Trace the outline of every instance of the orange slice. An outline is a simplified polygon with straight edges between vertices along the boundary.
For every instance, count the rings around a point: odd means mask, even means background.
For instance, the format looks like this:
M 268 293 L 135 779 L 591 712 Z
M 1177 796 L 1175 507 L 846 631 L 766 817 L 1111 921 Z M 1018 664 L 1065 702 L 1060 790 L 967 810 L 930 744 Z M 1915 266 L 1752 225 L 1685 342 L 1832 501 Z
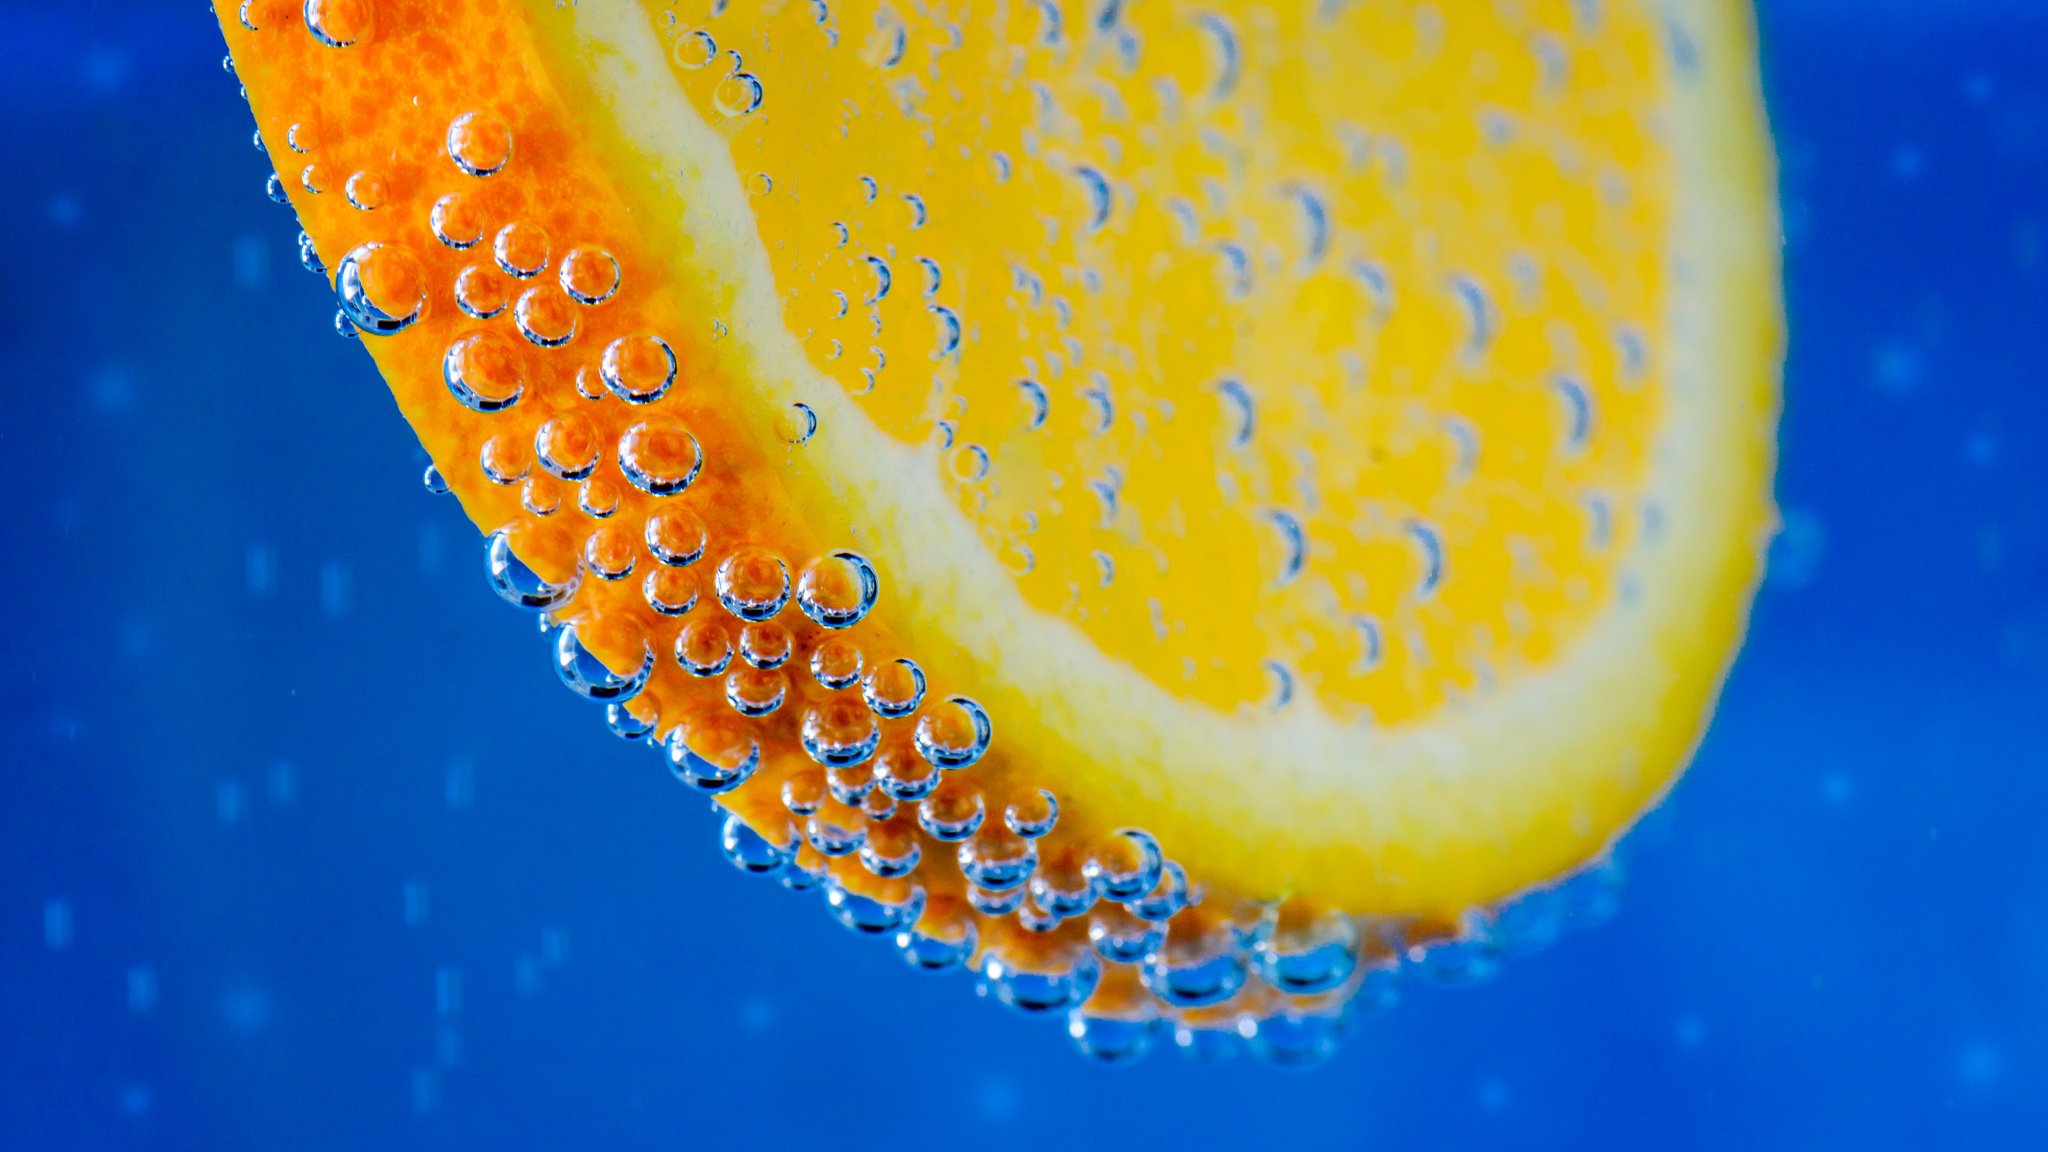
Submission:
M 734 862 L 824 894 L 850 927 L 893 935 L 914 964 L 972 964 L 1004 1003 L 1068 1012 L 1084 1049 L 1129 1056 L 1173 1020 L 1185 1044 L 1241 1033 L 1276 1056 L 1319 1051 L 1347 1005 L 1377 1003 L 1407 961 L 1451 977 L 1482 972 L 1558 882 L 1596 864 L 1684 768 L 1740 638 L 1767 534 L 1781 331 L 1771 163 L 1746 5 L 1727 0 L 1603 6 L 1559 0 L 1349 4 L 898 3 L 851 0 L 564 4 L 542 0 L 217 0 L 235 63 L 306 240 L 451 491 L 484 533 L 498 591 L 549 619 L 557 673 L 731 811 L 722 836 Z

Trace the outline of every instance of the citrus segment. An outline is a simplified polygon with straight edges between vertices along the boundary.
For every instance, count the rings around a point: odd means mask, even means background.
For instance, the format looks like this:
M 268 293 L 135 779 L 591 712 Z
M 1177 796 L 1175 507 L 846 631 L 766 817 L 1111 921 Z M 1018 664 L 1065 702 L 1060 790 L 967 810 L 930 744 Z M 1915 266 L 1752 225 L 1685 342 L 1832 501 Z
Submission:
M 1684 767 L 1739 639 L 1772 516 L 1769 497 L 1779 340 L 1774 215 L 1749 16 L 1740 4 L 1210 5 L 617 4 L 220 1 L 231 50 L 317 267 L 330 254 L 344 332 L 361 334 L 449 487 L 485 533 L 497 591 L 547 618 L 557 675 L 732 811 L 722 841 L 737 865 L 824 890 L 833 915 L 857 930 L 893 933 L 914 964 L 976 963 L 996 998 L 1030 1009 L 1069 1009 L 1084 1049 L 1126 1056 L 1168 1018 L 1189 1035 L 1265 1018 L 1273 1056 L 1349 1003 L 1377 1002 L 1407 952 L 1480 971 L 1505 901 L 1597 860 Z

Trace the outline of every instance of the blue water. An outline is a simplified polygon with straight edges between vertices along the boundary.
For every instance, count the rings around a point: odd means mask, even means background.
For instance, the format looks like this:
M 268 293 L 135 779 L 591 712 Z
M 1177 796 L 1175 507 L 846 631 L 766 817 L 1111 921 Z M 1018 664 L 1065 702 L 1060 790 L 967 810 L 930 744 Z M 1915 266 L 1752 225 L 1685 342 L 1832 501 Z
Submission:
M 1827 1149 L 2048 1148 L 2048 231 L 2048 15 L 2033 3 L 1777 3 L 1765 11 L 1768 87 L 1782 154 L 1792 338 L 1779 494 L 1788 520 L 1745 652 L 1692 774 L 1641 835 L 1620 915 L 1470 990 L 1416 990 L 1318 1070 L 1194 1066 L 1164 1051 L 1136 1068 L 1100 1069 L 1074 1056 L 1057 1027 L 974 1001 L 967 977 L 925 977 L 829 922 L 815 901 L 742 876 L 719 858 L 706 808 L 553 681 L 530 623 L 488 594 L 472 528 L 418 482 L 424 459 L 360 348 L 331 334 L 332 296 L 296 266 L 291 213 L 262 199 L 266 165 L 199 1 L 1 3 L 0 16 L 0 585 L 9 589 L 0 660 L 0 1148 L 945 1148 L 1159 1147 Z

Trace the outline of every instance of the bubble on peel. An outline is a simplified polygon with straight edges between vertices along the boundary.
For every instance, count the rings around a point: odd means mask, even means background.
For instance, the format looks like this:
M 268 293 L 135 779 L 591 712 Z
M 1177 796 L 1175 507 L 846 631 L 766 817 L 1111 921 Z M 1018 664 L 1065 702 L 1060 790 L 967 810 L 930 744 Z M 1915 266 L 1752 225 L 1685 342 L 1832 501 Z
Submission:
M 737 814 L 727 814 L 721 827 L 720 849 L 730 863 L 744 872 L 755 875 L 767 875 L 781 870 L 795 858 L 798 842 L 795 830 L 790 828 L 787 835 L 780 843 L 763 836 Z
M 884 879 L 909 875 L 916 871 L 922 857 L 922 849 L 916 837 L 893 824 L 878 824 L 869 829 L 868 835 L 858 854 L 862 864 L 871 874 Z
M 644 534 L 646 544 L 656 559 L 664 565 L 683 567 L 696 563 L 702 557 L 708 536 L 700 518 L 686 507 L 663 508 L 648 518 Z
M 894 881 L 901 893 L 894 899 L 884 899 L 853 892 L 832 878 L 826 882 L 825 895 L 828 911 L 844 926 L 861 934 L 874 935 L 896 932 L 917 920 L 925 906 L 925 892 L 922 886 L 905 880 Z
M 807 403 L 795 402 L 782 411 L 777 418 L 777 433 L 784 442 L 793 445 L 800 445 L 810 440 L 819 430 L 819 421 L 815 412 Z
M 451 122 L 446 135 L 446 150 L 452 162 L 463 172 L 474 177 L 488 177 L 500 172 L 509 164 L 514 152 L 514 138 L 511 128 L 500 116 L 488 111 L 476 110 L 463 113 Z
M 813 561 L 800 574 L 795 591 L 798 607 L 812 621 L 827 629 L 843 629 L 859 623 L 879 600 L 879 580 L 873 567 L 862 555 L 849 551 L 839 551 Z
M 967 900 L 971 907 L 985 916 L 1000 919 L 1018 913 L 1025 903 L 1029 891 L 1021 887 L 1001 892 L 992 891 L 970 884 L 966 888 Z
M 491 333 L 474 332 L 452 341 L 443 357 L 443 377 L 449 392 L 466 407 L 481 414 L 499 412 L 516 404 L 522 398 L 526 382 L 523 364 L 518 350 L 504 339 Z
M 792 643 L 788 632 L 778 625 L 771 623 L 747 624 L 742 630 L 739 646 L 740 655 L 748 664 L 764 670 L 778 668 L 787 662 L 792 652 Z
M 1315 995 L 1340 988 L 1356 969 L 1359 940 L 1356 923 L 1346 914 L 1331 912 L 1311 918 L 1305 925 L 1283 924 L 1254 941 L 1253 958 L 1257 973 L 1267 984 L 1288 995 Z
M 1025 884 L 1037 866 L 1039 858 L 1035 842 L 1000 829 L 982 831 L 962 842 L 957 851 L 957 861 L 964 878 L 986 891 L 999 893 L 1008 892 Z
M 1220 100 L 1230 95 L 1238 82 L 1241 65 L 1241 58 L 1237 35 L 1231 25 L 1219 15 L 1205 13 L 1197 18 L 1197 25 L 1209 35 L 1212 47 L 1213 71 L 1209 92 L 1210 98 Z
M 620 439 L 618 453 L 619 469 L 635 487 L 650 495 L 664 497 L 680 494 L 696 479 L 702 467 L 703 456 L 697 440 L 681 425 L 671 422 L 641 422 L 632 426 Z
M 919 720 L 913 734 L 914 747 L 927 761 L 942 769 L 957 770 L 974 764 L 986 753 L 992 741 L 992 725 L 986 710 L 970 697 L 955 695 L 938 708 L 926 712 Z
M 481 242 L 485 229 L 484 220 L 472 201 L 458 193 L 450 193 L 439 198 L 432 207 L 429 214 L 430 228 L 437 239 L 447 247 L 460 251 L 469 249 Z
M 863 700 L 874 713 L 887 719 L 900 719 L 913 714 L 922 704 L 926 689 L 926 677 L 920 666 L 910 659 L 900 658 L 876 666 L 862 679 Z
M 1013 960 L 991 948 L 982 961 L 978 991 L 1004 1005 L 1029 1014 L 1045 1014 L 1077 1007 L 1093 994 L 1101 974 L 1101 962 L 1093 952 L 1078 946 L 1061 950 L 1051 950 L 1033 957 L 1029 963 Z
M 699 596 L 699 586 L 695 575 L 679 568 L 659 566 L 647 573 L 642 585 L 643 595 L 650 607 L 657 613 L 664 616 L 678 616 L 686 614 L 694 608 Z
M 915 259 L 924 272 L 925 281 L 923 295 L 927 298 L 935 296 L 941 287 L 943 280 L 942 270 L 937 261 L 929 257 L 920 256 Z
M 643 654 L 638 666 L 625 674 L 614 672 L 581 643 L 575 625 L 564 625 L 556 635 L 554 661 L 558 677 L 571 690 L 588 699 L 599 701 L 625 701 L 633 698 L 644 688 L 654 668 L 654 653 L 643 645 Z
M 534 442 L 535 458 L 545 471 L 561 480 L 579 481 L 593 474 L 601 458 L 601 445 L 597 434 L 589 420 L 571 411 L 549 417 L 536 430 Z
M 520 295 L 513 309 L 515 325 L 524 338 L 539 347 L 554 348 L 566 345 L 574 338 L 580 324 L 568 297 L 553 286 L 530 287 Z
M 466 315 L 479 320 L 491 319 L 502 313 L 511 301 L 511 288 L 497 272 L 486 264 L 475 264 L 464 267 L 456 276 L 453 291 L 458 308 Z
M 763 670 L 743 666 L 731 670 L 726 677 L 725 694 L 728 704 L 741 715 L 752 718 L 768 715 L 780 707 L 786 696 L 787 680 L 780 672 Z
M 1139 976 L 1146 989 L 1167 1003 L 1179 1008 L 1198 1008 L 1219 1004 L 1233 997 L 1243 985 L 1247 976 L 1245 960 L 1229 927 L 1221 926 L 1193 933 L 1186 941 L 1170 929 L 1166 943 L 1143 962 Z
M 1034 380 L 1024 379 L 1017 382 L 1024 402 L 1028 427 L 1032 429 L 1040 428 L 1045 424 L 1049 411 L 1049 397 L 1044 387 Z
M 449 484 L 436 465 L 429 464 L 425 469 L 422 480 L 424 488 L 431 494 L 438 495 L 447 495 L 451 490 Z
M 683 730 L 679 728 L 667 738 L 665 749 L 672 773 L 681 781 L 702 791 L 713 794 L 723 793 L 737 787 L 751 777 L 759 767 L 760 755 L 758 746 L 749 740 L 745 753 L 738 755 L 704 755 L 692 749 Z
M 479 466 L 488 479 L 499 485 L 511 485 L 526 478 L 529 472 L 526 453 L 527 446 L 520 437 L 509 433 L 491 437 L 479 449 Z
M 1040 789 L 1032 796 L 1013 802 L 1005 808 L 1004 823 L 1016 835 L 1029 839 L 1036 839 L 1045 836 L 1056 826 L 1059 815 L 1059 806 L 1056 798 L 1050 790 Z
M 717 58 L 718 48 L 714 38 L 707 32 L 699 30 L 686 32 L 678 37 L 671 52 L 672 58 L 678 67 L 692 71 L 704 68 Z
M 537 517 L 546 517 L 552 515 L 560 509 L 561 491 L 560 483 L 547 476 L 529 476 L 521 486 L 521 506 Z
M 615 295 L 620 284 L 620 272 L 616 259 L 603 249 L 586 245 L 573 248 L 563 256 L 559 267 L 558 280 L 565 293 L 578 303 L 588 306 L 602 304 Z
M 754 622 L 770 619 L 781 611 L 790 598 L 791 584 L 786 565 L 774 554 L 758 548 L 743 548 L 726 557 L 717 570 L 715 585 L 720 604 L 733 615 L 745 621 Z
M 700 678 L 718 675 L 728 667 L 732 654 L 732 645 L 729 633 L 721 623 L 708 619 L 695 619 L 684 624 L 674 643 L 674 653 L 679 665 L 691 674 Z
M 272 202 L 282 205 L 288 205 L 290 201 L 289 194 L 281 175 L 274 172 L 266 180 L 265 191 L 267 196 Z
M 551 255 L 550 239 L 545 229 L 534 223 L 515 221 L 500 229 L 493 242 L 493 255 L 497 264 L 507 274 L 519 279 L 532 279 L 546 269 Z
M 594 532 L 587 538 L 583 551 L 583 561 L 585 568 L 605 581 L 620 581 L 630 576 L 637 564 L 638 553 L 632 533 L 622 526 L 608 525 Z
M 623 400 L 633 404 L 649 404 L 662 398 L 672 386 L 676 378 L 678 366 L 676 356 L 667 342 L 657 336 L 644 334 L 617 338 L 606 346 L 600 360 L 600 373 L 607 387 Z
M 805 838 L 816 851 L 829 858 L 837 858 L 854 854 L 864 844 L 866 835 L 865 823 L 856 812 L 841 812 L 834 816 L 814 815 L 805 822 Z
M 1282 510 L 1272 510 L 1267 513 L 1267 517 L 1274 527 L 1280 542 L 1280 562 L 1276 583 L 1281 586 L 1287 585 L 1299 576 L 1304 566 L 1307 542 L 1304 531 L 1298 518 L 1290 512 Z
M 1069 1038 L 1082 1054 L 1101 1063 L 1115 1065 L 1135 1062 L 1149 1053 L 1162 1030 L 1159 1018 L 1148 1016 L 1136 1019 L 1094 1014 L 1077 1008 L 1068 1016 L 1067 1029 Z
M 382 177 L 366 170 L 353 173 L 344 183 L 345 197 L 352 207 L 362 211 L 372 211 L 384 206 L 388 197 L 388 188 Z
M 1216 386 L 1223 401 L 1230 435 L 1231 447 L 1242 448 L 1249 442 L 1255 429 L 1255 407 L 1252 395 L 1247 387 L 1238 379 L 1225 379 Z
M 403 247 L 374 241 L 354 248 L 342 260 L 336 270 L 336 291 L 342 313 L 358 329 L 371 335 L 386 336 L 402 331 L 420 319 L 426 304 L 425 274 L 417 259 Z
M 1123 843 L 1110 845 L 1104 853 L 1090 860 L 1087 868 L 1106 898 L 1120 902 L 1136 899 L 1145 895 L 1158 885 L 1164 870 L 1164 856 L 1156 839 L 1141 829 L 1122 829 L 1117 834 Z
M 1140 919 L 1156 923 L 1166 923 L 1188 905 L 1192 898 L 1192 890 L 1183 868 L 1178 862 L 1168 861 L 1163 864 L 1159 883 L 1146 895 L 1124 902 L 1125 910 Z
M 838 637 L 824 639 L 814 650 L 809 665 L 814 679 L 823 687 L 835 690 L 847 688 L 859 681 L 864 660 L 861 650 L 849 640 Z
M 655 720 L 642 718 L 631 711 L 625 704 L 614 702 L 606 705 L 606 724 L 614 734 L 627 741 L 637 741 L 645 739 L 654 732 L 656 725 Z
M 308 233 L 301 231 L 298 236 L 297 245 L 301 265 L 309 272 L 315 275 L 325 277 L 327 271 L 324 263 L 320 257 L 315 243 Z
M 299 122 L 291 125 L 287 131 L 287 144 L 292 151 L 303 154 L 312 151 L 319 146 L 320 140 L 318 129 L 309 122 Z
M 1121 907 L 1111 904 L 1096 909 L 1089 918 L 1088 935 L 1091 944 L 1103 958 L 1118 963 L 1134 964 L 1143 962 L 1163 945 L 1166 937 L 1166 927 L 1131 915 Z
M 606 518 L 615 513 L 619 506 L 622 494 L 617 484 L 602 476 L 593 476 L 580 483 L 578 490 L 578 508 L 593 518 Z
M 722 78 L 714 88 L 712 96 L 713 103 L 720 113 L 730 118 L 746 115 L 758 109 L 763 102 L 765 91 L 759 79 L 747 72 L 735 71 Z
M 986 813 L 984 801 L 979 789 L 955 779 L 943 782 L 920 802 L 918 816 L 919 826 L 936 839 L 948 842 L 963 840 L 977 832 L 984 822 Z
M 828 768 L 858 765 L 872 757 L 879 746 L 880 730 L 874 717 L 856 703 L 845 699 L 835 699 L 806 713 L 801 730 L 801 743 L 811 759 Z
M 860 54 L 862 59 L 871 66 L 885 69 L 895 67 L 904 57 L 907 47 L 907 29 L 903 20 L 887 5 L 877 8 L 872 28 L 863 42 Z
M 1411 521 L 1405 527 L 1405 531 L 1416 546 L 1421 556 L 1421 570 L 1414 593 L 1415 599 L 1422 600 L 1431 597 L 1442 581 L 1444 570 L 1444 556 L 1441 540 L 1434 528 L 1425 522 Z
M 374 34 L 374 10 L 371 0 L 304 0 L 303 17 L 306 28 L 316 41 L 330 48 L 351 48 L 366 42 Z
M 920 228 L 926 223 L 928 216 L 926 205 L 922 197 L 912 193 L 907 193 L 902 197 L 909 212 L 909 227 L 914 230 Z

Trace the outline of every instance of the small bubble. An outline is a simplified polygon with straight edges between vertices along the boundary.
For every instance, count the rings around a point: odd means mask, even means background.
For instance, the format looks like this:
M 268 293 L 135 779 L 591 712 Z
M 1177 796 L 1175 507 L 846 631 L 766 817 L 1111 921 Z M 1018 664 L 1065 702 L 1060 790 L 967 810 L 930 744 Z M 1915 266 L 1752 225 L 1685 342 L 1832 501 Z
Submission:
M 580 483 L 578 490 L 578 506 L 581 511 L 592 518 L 602 519 L 613 515 L 620 505 L 621 491 L 617 484 L 602 476 L 594 476 Z
M 758 197 L 769 195 L 773 190 L 773 179 L 765 173 L 756 173 L 747 180 L 748 191 L 750 195 Z
M 906 193 L 903 197 L 910 216 L 909 227 L 914 230 L 920 228 L 927 222 L 927 210 L 924 200 L 919 195 Z
M 544 470 L 558 479 L 569 481 L 579 481 L 591 476 L 601 459 L 601 448 L 598 436 L 589 420 L 575 413 L 562 413 L 550 417 L 537 428 L 534 441 L 535 458 Z
M 371 0 L 304 0 L 303 17 L 307 30 L 319 43 L 331 48 L 347 48 L 359 45 L 371 37 L 374 30 L 374 10 Z
M 674 652 L 679 665 L 695 677 L 710 677 L 722 673 L 729 664 L 732 654 L 731 638 L 725 627 L 714 620 L 699 618 L 685 623 L 675 639 Z
M 446 246 L 459 251 L 471 248 L 481 241 L 485 228 L 481 214 L 470 200 L 456 192 L 440 197 L 430 210 L 430 226 L 434 235 Z
M 613 393 L 629 403 L 648 404 L 660 399 L 674 383 L 678 367 L 674 352 L 664 340 L 651 334 L 617 338 L 604 349 L 600 363 L 602 378 Z
M 1026 379 L 1017 382 L 1025 405 L 1028 427 L 1032 429 L 1037 429 L 1043 426 L 1047 418 L 1049 410 L 1049 397 L 1044 387 L 1034 380 Z
M 518 607 L 537 612 L 549 611 L 567 603 L 574 597 L 579 585 L 578 575 L 573 571 L 562 583 L 549 583 L 515 554 L 507 531 L 501 530 L 489 536 L 486 550 L 488 575 L 491 585 L 500 597 Z
M 483 332 L 472 332 L 451 343 L 443 358 L 444 381 L 450 393 L 467 408 L 482 413 L 497 412 L 512 406 L 521 398 L 526 383 L 523 363 L 518 350 L 502 338 Z
M 953 355 L 959 350 L 962 336 L 961 322 L 957 314 L 950 308 L 940 305 L 930 305 L 928 309 L 934 321 L 936 331 L 933 358 L 944 359 Z
M 864 303 L 871 305 L 877 304 L 888 295 L 891 285 L 891 272 L 888 264 L 880 257 L 871 254 L 864 257 L 874 278 L 874 284 L 864 299 Z
M 777 433 L 783 441 L 792 445 L 800 445 L 810 440 L 818 432 L 819 422 L 814 410 L 804 403 L 799 402 L 791 404 L 777 419 Z
M 1087 215 L 1084 222 L 1084 230 L 1090 232 L 1098 230 L 1105 225 L 1110 215 L 1113 203 L 1112 191 L 1107 179 L 1101 171 L 1091 166 L 1084 165 L 1074 168 L 1074 175 L 1080 180 L 1087 203 Z
M 905 657 L 875 666 L 862 680 L 863 698 L 868 707 L 879 716 L 890 719 L 899 719 L 913 714 L 922 704 L 926 689 L 926 678 L 920 666 Z
M 800 610 L 815 623 L 830 629 L 849 628 L 865 617 L 879 600 L 879 580 L 872 565 L 856 552 L 840 551 L 813 561 L 801 572 L 796 588 L 796 598 Z
M 620 438 L 618 459 L 621 471 L 634 486 L 651 495 L 665 497 L 681 493 L 694 481 L 702 466 L 703 458 L 698 442 L 687 430 L 676 424 L 643 422 L 634 425 Z
M 292 151 L 303 154 L 313 151 L 320 144 L 319 131 L 309 122 L 299 122 L 290 125 L 287 131 L 287 144 Z
M 696 604 L 699 593 L 698 581 L 693 574 L 683 569 L 663 566 L 650 570 L 643 583 L 643 594 L 650 607 L 659 614 L 666 616 L 678 616 L 690 612 Z
M 663 564 L 678 567 L 694 564 L 702 557 L 706 544 L 706 530 L 697 515 L 684 507 L 663 508 L 648 518 L 644 534 L 650 552 Z
M 478 177 L 491 176 L 502 170 L 512 160 L 514 139 L 510 128 L 502 118 L 488 111 L 469 111 L 455 118 L 451 123 L 446 136 L 446 148 L 452 162 L 466 174 Z
M 514 304 L 513 313 L 516 328 L 526 340 L 539 347 L 554 348 L 566 345 L 574 338 L 579 327 L 575 306 L 568 296 L 553 285 L 543 285 L 526 289 Z
M 638 552 L 631 530 L 619 525 L 606 525 L 591 534 L 585 542 L 583 560 L 585 568 L 603 580 L 616 582 L 630 576 L 637 563 Z
M 382 177 L 367 171 L 360 171 L 351 175 L 345 183 L 345 196 L 349 203 L 358 210 L 371 211 L 383 206 L 387 198 L 387 187 Z
M 388 336 L 409 327 L 420 318 L 426 304 L 425 275 L 418 261 L 406 249 L 373 241 L 358 247 L 344 257 L 336 272 L 336 290 L 343 315 L 357 328 L 377 336 Z
M 965 444 L 955 449 L 950 457 L 953 475 L 962 482 L 970 483 L 979 482 L 987 476 L 990 464 L 989 455 L 982 446 L 974 444 Z
M 739 786 L 754 774 L 760 763 L 760 749 L 751 741 L 721 741 L 719 747 L 709 747 L 701 754 L 691 748 L 683 728 L 678 728 L 667 737 L 666 750 L 672 773 L 680 780 L 705 792 L 718 794 Z
M 289 204 L 290 200 L 288 191 L 282 177 L 274 172 L 266 179 L 265 194 L 272 202 L 283 205 Z
M 892 68 L 902 60 L 907 48 L 907 30 L 901 18 L 890 8 L 885 5 L 876 11 L 873 28 L 865 39 L 860 53 L 863 60 L 871 66 L 881 68 Z
M 1058 822 L 1059 808 L 1056 798 L 1050 791 L 1041 789 L 1035 795 L 1012 803 L 1005 808 L 1004 823 L 1015 835 L 1029 839 L 1037 839 L 1051 832 Z
M 1290 583 L 1298 577 L 1303 568 L 1306 554 L 1306 536 L 1298 518 L 1288 511 L 1273 510 L 1266 515 L 1280 536 L 1281 560 L 1277 583 L 1283 586 Z
M 487 439 L 479 451 L 480 467 L 488 479 L 499 485 L 511 485 L 519 482 L 529 474 L 525 454 L 526 447 L 516 435 L 508 433 Z
M 935 296 L 941 287 L 942 279 L 941 269 L 937 261 L 929 257 L 921 256 L 916 258 L 925 273 L 925 286 L 923 294 L 927 299 Z
M 546 231 L 538 225 L 525 222 L 513 222 L 498 232 L 493 245 L 493 255 L 498 266 L 509 275 L 521 279 L 531 279 L 545 270 L 550 258 L 550 241 Z
M 718 567 L 715 583 L 720 603 L 734 616 L 750 622 L 767 620 L 779 613 L 789 600 L 792 585 L 783 560 L 760 548 L 745 548 L 730 554 Z
M 814 678 L 821 686 L 835 690 L 844 689 L 859 681 L 863 663 L 862 651 L 854 644 L 844 638 L 832 637 L 821 642 L 813 652 L 810 662 L 810 668 Z
M 750 73 L 736 71 L 720 80 L 713 93 L 713 103 L 720 113 L 728 117 L 738 117 L 755 111 L 762 103 L 765 92 L 760 81 Z
M 986 710 L 970 697 L 954 696 L 944 703 L 926 712 L 917 723 L 913 738 L 916 749 L 927 761 L 942 769 L 955 770 L 970 766 L 984 756 L 992 741 L 992 725 Z
M 792 644 L 788 632 L 778 625 L 771 623 L 747 624 L 742 630 L 738 648 L 743 660 L 754 667 L 765 670 L 777 669 L 787 662 L 792 652 Z
M 709 65 L 718 56 L 718 47 L 713 37 L 705 31 L 689 31 L 676 39 L 671 55 L 677 66 L 686 70 L 699 70 Z
M 472 264 L 462 269 L 455 279 L 453 292 L 458 308 L 466 315 L 479 320 L 491 319 L 502 313 L 511 304 L 511 287 L 493 267 L 483 264 Z
M 864 763 L 875 753 L 880 741 L 880 729 L 874 717 L 856 702 L 840 697 L 806 713 L 801 730 L 802 745 L 812 760 L 829 769 L 844 768 Z M 872 784 L 872 774 L 863 774 L 860 778 Z
M 759 670 L 751 667 L 740 667 L 728 672 L 725 683 L 725 696 L 728 703 L 735 711 L 750 718 L 764 716 L 775 712 L 785 700 L 787 680 L 780 672 Z
M 521 486 L 521 506 L 534 515 L 542 517 L 550 516 L 559 510 L 561 497 L 561 484 L 550 477 L 544 476 L 529 476 Z

